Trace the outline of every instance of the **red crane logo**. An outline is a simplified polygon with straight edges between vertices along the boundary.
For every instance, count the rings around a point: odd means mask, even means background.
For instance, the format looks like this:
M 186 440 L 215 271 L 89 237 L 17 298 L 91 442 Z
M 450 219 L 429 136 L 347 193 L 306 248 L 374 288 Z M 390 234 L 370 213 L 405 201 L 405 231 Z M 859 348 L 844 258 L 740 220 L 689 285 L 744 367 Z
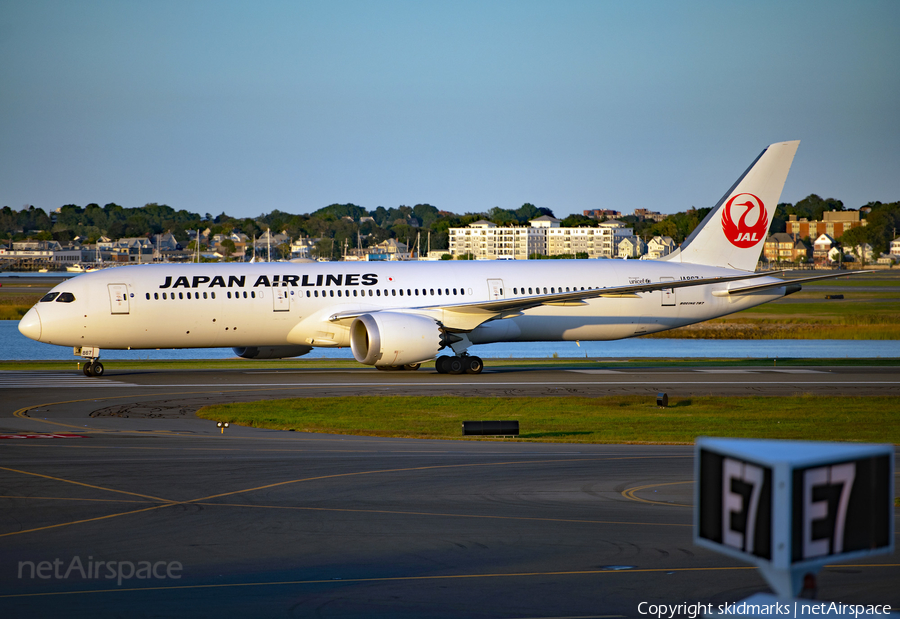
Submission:
M 722 216 L 722 226 L 725 235 L 732 244 L 739 248 L 750 248 L 765 239 L 769 224 L 768 217 L 764 204 L 757 196 L 747 193 L 742 193 L 734 196 L 726 203 Z M 732 215 L 732 206 L 739 208 L 743 206 L 744 210 L 735 225 Z M 756 210 L 755 223 L 748 223 L 748 217 Z

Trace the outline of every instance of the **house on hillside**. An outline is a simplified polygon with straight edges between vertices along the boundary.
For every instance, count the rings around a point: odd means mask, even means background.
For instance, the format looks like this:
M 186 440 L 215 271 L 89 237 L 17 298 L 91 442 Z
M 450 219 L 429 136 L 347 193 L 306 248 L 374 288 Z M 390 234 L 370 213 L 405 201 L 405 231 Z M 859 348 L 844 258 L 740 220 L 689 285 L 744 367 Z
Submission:
M 631 236 L 622 238 L 617 245 L 616 258 L 627 258 L 629 259 L 638 258 L 647 253 L 647 245 L 639 236 L 633 235 Z
M 652 260 L 658 259 L 668 255 L 675 251 L 676 247 L 674 240 L 668 236 L 658 236 L 653 237 L 647 244 L 647 249 L 646 258 Z
M 873 247 L 867 243 L 863 243 L 858 245 L 847 248 L 848 253 L 852 255 L 856 260 L 861 261 L 870 262 L 868 263 L 874 262 L 874 254 Z
M 830 265 L 832 261 L 830 257 L 832 248 L 837 247 L 837 242 L 830 235 L 822 233 L 813 243 L 813 261 L 816 266 L 826 266 Z
M 771 262 L 807 262 L 809 255 L 809 249 L 801 240 L 795 240 L 793 236 L 787 233 L 775 233 L 766 239 L 764 247 L 764 255 L 766 259 Z
M 306 237 L 294 240 L 291 245 L 291 259 L 312 259 L 312 251 L 315 245 L 322 239 Z
M 372 247 L 368 248 L 366 259 L 371 261 L 410 260 L 410 255 L 409 250 L 406 244 L 399 242 L 395 239 L 386 239 L 386 240 Z

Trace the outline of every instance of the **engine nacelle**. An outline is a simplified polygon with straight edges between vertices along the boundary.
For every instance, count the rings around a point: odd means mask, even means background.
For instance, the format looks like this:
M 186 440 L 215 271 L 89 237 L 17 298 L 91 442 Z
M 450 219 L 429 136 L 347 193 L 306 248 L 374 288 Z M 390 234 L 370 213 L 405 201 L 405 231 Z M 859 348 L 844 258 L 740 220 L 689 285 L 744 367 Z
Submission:
M 283 346 L 238 347 L 231 348 L 237 356 L 248 359 L 276 359 L 302 356 L 308 353 L 312 350 L 312 346 L 300 345 L 287 345 Z
M 436 321 L 428 317 L 394 312 L 379 312 L 358 316 L 350 326 L 350 337 L 351 349 L 356 360 L 366 365 L 385 366 L 397 366 L 423 362 L 434 358 L 442 347 L 442 334 Z

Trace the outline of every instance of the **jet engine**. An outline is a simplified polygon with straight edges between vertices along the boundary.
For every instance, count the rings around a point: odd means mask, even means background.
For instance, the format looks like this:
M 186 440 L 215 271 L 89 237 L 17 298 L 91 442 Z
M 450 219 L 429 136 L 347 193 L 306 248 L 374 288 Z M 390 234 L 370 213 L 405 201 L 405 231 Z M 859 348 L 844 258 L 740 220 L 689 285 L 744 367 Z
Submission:
M 276 359 L 302 356 L 308 353 L 312 350 L 312 346 L 300 345 L 287 345 L 283 346 L 236 347 L 231 349 L 237 356 L 248 359 Z
M 441 330 L 437 322 L 429 317 L 393 312 L 378 312 L 359 316 L 351 323 L 350 336 L 351 349 L 356 360 L 362 364 L 380 366 L 398 366 L 418 363 L 434 358 L 443 346 Z

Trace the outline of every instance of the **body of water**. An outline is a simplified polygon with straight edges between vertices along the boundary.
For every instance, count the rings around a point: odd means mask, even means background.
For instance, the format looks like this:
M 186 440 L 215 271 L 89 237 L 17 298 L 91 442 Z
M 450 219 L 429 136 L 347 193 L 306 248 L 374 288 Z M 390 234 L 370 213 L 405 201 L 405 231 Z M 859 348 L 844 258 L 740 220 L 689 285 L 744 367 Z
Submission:
M 733 340 L 657 339 L 634 338 L 607 342 L 555 342 L 503 343 L 473 346 L 469 353 L 486 358 L 500 359 L 513 358 L 551 358 L 555 354 L 561 358 L 654 358 L 658 357 L 717 358 L 900 358 L 900 342 L 888 340 Z M 72 348 L 39 343 L 24 337 L 17 329 L 18 322 L 13 320 L 0 321 L 0 357 L 4 360 L 73 360 Z M 230 348 L 207 349 L 118 350 L 103 349 L 101 358 L 111 360 L 225 359 L 236 357 Z M 317 348 L 303 358 L 352 359 L 350 348 L 336 349 Z

